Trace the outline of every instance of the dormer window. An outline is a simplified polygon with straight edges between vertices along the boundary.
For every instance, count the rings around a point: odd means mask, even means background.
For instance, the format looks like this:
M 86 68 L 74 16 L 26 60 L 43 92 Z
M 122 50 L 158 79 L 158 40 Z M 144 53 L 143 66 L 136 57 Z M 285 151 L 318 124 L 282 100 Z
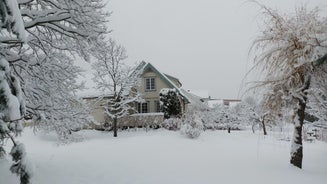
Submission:
M 156 89 L 155 81 L 155 77 L 149 77 L 145 78 L 145 90 L 148 91 L 155 91 Z

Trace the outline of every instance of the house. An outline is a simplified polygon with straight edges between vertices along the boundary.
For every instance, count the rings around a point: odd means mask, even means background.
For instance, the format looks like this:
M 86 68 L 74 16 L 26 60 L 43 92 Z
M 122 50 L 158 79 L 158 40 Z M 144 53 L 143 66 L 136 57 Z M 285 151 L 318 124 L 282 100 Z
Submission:
M 161 111 L 160 105 L 159 96 L 161 89 L 166 88 L 174 89 L 180 94 L 180 98 L 182 113 L 186 112 L 191 101 L 185 90 L 182 90 L 182 84 L 177 78 L 167 74 L 162 73 L 155 67 L 150 63 L 142 61 L 138 66 L 134 72 L 139 73 L 139 86 L 134 87 L 141 95 L 144 100 L 143 102 L 133 104 L 136 112 L 131 112 L 131 115 L 125 118 L 120 119 L 118 124 L 121 126 L 145 126 L 145 124 L 149 125 L 155 123 L 160 123 L 164 120 L 163 115 Z M 103 96 L 98 92 L 94 92 L 89 95 L 84 95 L 83 99 L 85 99 L 90 105 L 92 109 L 91 113 L 95 121 L 99 123 L 98 128 L 108 123 L 110 123 L 110 119 L 105 115 L 103 106 L 105 105 L 103 101 L 99 97 L 106 98 L 110 98 L 110 96 Z
M 138 113 L 156 113 L 160 112 L 159 96 L 161 89 L 166 88 L 175 89 L 182 97 L 181 101 L 182 111 L 187 111 L 187 106 L 190 102 L 189 98 L 185 95 L 185 91 L 181 89 L 182 83 L 176 78 L 170 75 L 162 73 L 150 63 L 143 62 L 142 61 L 138 68 L 141 70 L 140 81 L 140 86 L 136 88 L 138 92 L 142 94 L 142 98 L 144 99 L 144 103 L 138 103 L 136 108 Z

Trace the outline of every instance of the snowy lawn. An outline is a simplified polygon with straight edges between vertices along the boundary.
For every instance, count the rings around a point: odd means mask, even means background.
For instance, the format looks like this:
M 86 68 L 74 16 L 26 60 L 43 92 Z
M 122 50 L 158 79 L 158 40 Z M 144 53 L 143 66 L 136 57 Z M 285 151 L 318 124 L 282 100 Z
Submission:
M 250 184 L 254 183 L 277 184 L 309 184 L 327 184 L 327 144 L 320 142 L 304 143 L 304 161 L 302 170 L 296 168 L 289 165 L 289 158 L 290 142 L 278 140 L 276 135 L 264 137 L 258 134 L 253 134 L 248 131 L 227 133 L 226 131 L 206 131 L 199 138 L 194 140 L 183 137 L 177 132 L 162 130 L 119 132 L 118 138 L 113 138 L 111 133 L 86 130 L 79 133 L 86 139 L 82 142 L 74 143 L 68 145 L 58 146 L 55 141 L 55 137 L 50 135 L 34 135 L 31 129 L 25 129 L 20 141 L 25 143 L 28 156 L 34 167 L 33 183 L 38 184 L 168 184 Z M 17 178 L 8 171 L 10 157 L 6 160 L 0 160 L 0 184 L 6 184 L 19 183 Z

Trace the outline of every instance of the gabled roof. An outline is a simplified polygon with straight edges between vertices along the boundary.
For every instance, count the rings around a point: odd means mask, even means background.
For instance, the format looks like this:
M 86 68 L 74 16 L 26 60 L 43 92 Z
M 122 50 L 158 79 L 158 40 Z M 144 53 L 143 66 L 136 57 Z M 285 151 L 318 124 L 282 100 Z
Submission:
M 170 80 L 169 77 L 171 77 L 178 80 L 179 81 L 177 78 L 170 76 L 167 75 L 162 73 L 154 67 L 151 63 L 143 61 L 142 61 L 138 67 L 137 66 L 136 70 L 143 70 L 139 73 L 143 74 L 146 71 L 150 69 L 151 70 L 159 76 L 161 80 L 163 80 L 169 87 L 177 90 L 184 98 L 187 103 L 190 103 L 190 99 L 185 95 L 183 91 Z

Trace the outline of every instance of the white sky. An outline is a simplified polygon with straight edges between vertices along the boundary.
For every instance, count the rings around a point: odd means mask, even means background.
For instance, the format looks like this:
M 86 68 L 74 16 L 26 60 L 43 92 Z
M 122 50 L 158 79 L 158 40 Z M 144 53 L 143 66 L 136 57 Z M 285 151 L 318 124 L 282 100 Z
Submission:
M 108 10 L 113 11 L 112 15 L 109 19 L 109 26 L 113 31 L 110 35 L 127 49 L 129 63 L 134 63 L 143 60 L 150 62 L 161 71 L 174 76 L 180 79 L 185 89 L 202 90 L 208 90 L 211 96 L 217 98 L 236 98 L 240 89 L 242 81 L 246 72 L 250 67 L 250 62 L 248 58 L 248 52 L 252 41 L 258 33 L 258 27 L 257 22 L 260 21 L 259 7 L 253 3 L 249 3 L 243 0 L 227 0 L 223 1 L 219 0 L 109 0 L 108 6 Z M 303 3 L 308 4 L 310 8 L 314 5 L 322 5 L 326 11 L 326 0 L 275 0 L 273 1 L 265 0 L 258 1 L 283 11 L 293 11 L 295 6 Z

